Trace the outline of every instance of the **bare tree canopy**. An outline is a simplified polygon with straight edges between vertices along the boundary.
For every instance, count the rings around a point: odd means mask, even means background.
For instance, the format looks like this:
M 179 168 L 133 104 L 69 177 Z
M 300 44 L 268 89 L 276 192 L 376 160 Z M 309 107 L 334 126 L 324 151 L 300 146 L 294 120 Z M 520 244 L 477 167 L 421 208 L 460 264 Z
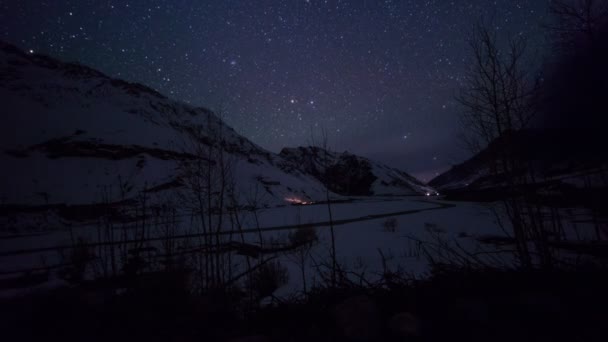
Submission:
M 608 1 L 602 0 L 552 0 L 549 8 L 554 20 L 548 27 L 554 36 L 553 39 L 560 48 L 567 49 L 574 47 L 582 42 L 590 44 L 595 44 L 597 40 L 600 29 L 606 23 L 608 16 Z
M 465 85 L 457 100 L 463 107 L 462 122 L 466 131 L 466 143 L 473 152 L 477 152 L 505 133 L 522 129 L 528 124 L 535 113 L 534 101 L 538 90 L 538 80 L 533 77 L 524 64 L 527 47 L 527 40 L 523 37 L 509 38 L 507 47 L 504 51 L 500 49 L 497 34 L 489 29 L 489 25 L 478 23 L 474 28 L 469 42 L 472 58 L 470 68 L 465 78 Z

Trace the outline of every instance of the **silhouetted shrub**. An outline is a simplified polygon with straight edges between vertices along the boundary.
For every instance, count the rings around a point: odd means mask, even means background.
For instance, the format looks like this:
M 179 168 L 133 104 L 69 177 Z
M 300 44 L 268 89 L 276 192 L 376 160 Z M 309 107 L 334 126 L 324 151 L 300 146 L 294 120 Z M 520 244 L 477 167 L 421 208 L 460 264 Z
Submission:
M 288 269 L 278 261 L 269 261 L 258 268 L 252 275 L 251 282 L 252 289 L 256 292 L 260 299 L 270 296 L 279 288 L 288 282 Z
M 397 226 L 397 219 L 393 217 L 389 218 L 387 218 L 382 224 L 383 229 L 385 232 L 389 232 L 393 233 L 396 232 Z
M 298 247 L 306 245 L 311 246 L 314 242 L 318 241 L 318 237 L 316 231 L 313 227 L 301 227 L 289 233 L 288 237 L 290 242 L 293 247 Z

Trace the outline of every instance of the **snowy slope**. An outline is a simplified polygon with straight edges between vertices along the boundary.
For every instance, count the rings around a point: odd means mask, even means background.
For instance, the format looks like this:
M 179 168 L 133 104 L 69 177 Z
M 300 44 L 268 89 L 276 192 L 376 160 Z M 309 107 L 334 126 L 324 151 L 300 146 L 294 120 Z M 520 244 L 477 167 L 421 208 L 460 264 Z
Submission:
M 327 181 L 329 188 L 336 193 L 344 195 L 417 195 L 429 193 L 435 193 L 433 189 L 423 184 L 413 177 L 406 173 L 360 156 L 354 155 L 347 152 L 342 153 L 330 152 L 318 147 L 299 147 L 297 148 L 284 148 L 279 154 L 288 162 L 281 165 L 283 169 L 289 172 L 297 169 L 304 170 L 323 182 Z
M 350 154 L 331 154 L 331 166 L 326 170 L 322 170 L 318 152 L 311 160 L 313 164 L 302 164 L 303 149 L 286 149 L 279 155 L 267 151 L 248 140 L 223 123 L 213 112 L 172 100 L 145 86 L 111 78 L 86 66 L 62 62 L 46 56 L 26 53 L 11 45 L 0 42 L 0 97 L 3 106 L 0 129 L 0 222 L 5 228 L 16 222 L 26 222 L 33 227 L 52 226 L 59 222 L 94 220 L 102 213 L 135 203 L 145 192 L 147 201 L 165 200 L 184 188 L 192 172 L 186 168 L 200 158 L 217 169 L 219 159 L 229 166 L 230 184 L 234 184 L 236 200 L 246 206 L 254 195 L 259 206 L 269 207 L 288 203 L 287 199 L 318 201 L 326 197 L 319 171 L 335 179 L 350 180 L 350 184 L 343 182 L 332 182 L 335 199 L 344 195 L 405 195 L 426 193 L 429 189 L 405 173 Z
M 553 132 L 528 129 L 513 133 L 510 137 L 510 145 L 505 148 L 501 139 L 497 139 L 481 151 L 462 163 L 454 166 L 449 170 L 430 181 L 429 185 L 441 191 L 454 193 L 493 192 L 499 193 L 508 186 L 502 173 L 491 172 L 490 167 L 503 150 L 508 149 L 517 159 L 522 168 L 519 172 L 530 172 L 534 175 L 536 186 L 542 188 L 545 192 L 560 193 L 564 195 L 573 191 L 598 191 L 606 187 L 605 170 L 608 164 L 603 156 L 594 153 L 592 158 L 586 156 L 589 152 L 584 143 L 579 145 L 580 152 L 568 152 L 560 141 L 559 135 Z
M 299 172 L 287 173 L 274 165 L 282 161 L 279 157 L 255 145 L 226 125 L 207 109 L 194 107 L 171 100 L 151 89 L 144 86 L 110 78 L 102 73 L 81 65 L 64 63 L 45 56 L 27 54 L 8 44 L 0 44 L 0 97 L 3 106 L 0 127 L 0 204 L 4 207 L 81 205 L 99 202 L 103 200 L 113 202 L 134 197 L 144 189 L 163 191 L 178 187 L 181 179 L 180 162 L 194 158 L 197 149 L 211 146 L 216 150 L 223 150 L 225 159 L 231 163 L 238 193 L 245 193 L 256 187 L 261 188 L 267 205 L 284 204 L 284 197 L 293 195 L 314 199 L 324 194 L 322 185 L 311 176 Z

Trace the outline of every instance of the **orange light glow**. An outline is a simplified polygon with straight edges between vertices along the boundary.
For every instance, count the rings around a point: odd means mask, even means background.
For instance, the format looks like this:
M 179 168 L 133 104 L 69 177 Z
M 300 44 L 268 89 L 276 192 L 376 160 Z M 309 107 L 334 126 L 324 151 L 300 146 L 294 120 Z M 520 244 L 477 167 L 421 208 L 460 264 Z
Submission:
M 296 197 L 287 197 L 283 199 L 286 201 L 292 204 L 303 205 L 309 205 L 314 203 L 315 202 L 304 201 Z

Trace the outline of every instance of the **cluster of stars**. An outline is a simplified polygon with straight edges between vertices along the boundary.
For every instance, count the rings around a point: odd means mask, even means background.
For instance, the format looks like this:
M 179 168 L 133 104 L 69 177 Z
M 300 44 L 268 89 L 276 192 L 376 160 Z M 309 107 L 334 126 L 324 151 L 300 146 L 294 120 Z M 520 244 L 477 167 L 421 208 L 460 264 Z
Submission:
M 330 146 L 375 158 L 418 175 L 429 174 L 447 166 L 447 158 L 428 157 L 456 154 L 457 108 L 453 100 L 466 70 L 468 25 L 481 15 L 496 18 L 496 29 L 534 37 L 540 31 L 539 22 L 546 9 L 544 1 L 481 0 L 461 1 L 427 0 L 344 1 L 337 0 L 249 1 L 152 0 L 110 1 L 81 0 L 77 1 L 23 1 L 3 2 L 0 13 L 1 39 L 20 46 L 30 53 L 44 53 L 66 60 L 82 62 L 115 77 L 143 83 L 179 100 L 213 109 L 223 108 L 225 120 L 244 136 L 275 152 L 283 147 L 309 144 L 311 131 L 323 129 L 330 133 Z

